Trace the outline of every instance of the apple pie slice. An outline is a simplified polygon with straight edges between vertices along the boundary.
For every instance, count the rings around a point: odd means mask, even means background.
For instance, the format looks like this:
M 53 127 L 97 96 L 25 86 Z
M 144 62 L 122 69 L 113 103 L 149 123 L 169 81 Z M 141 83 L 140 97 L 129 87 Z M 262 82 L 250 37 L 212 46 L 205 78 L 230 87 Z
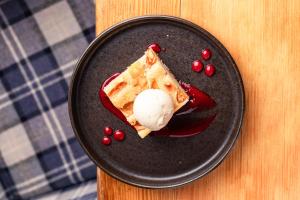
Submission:
M 143 138 L 149 134 L 151 130 L 141 125 L 136 119 L 133 113 L 133 104 L 135 99 L 138 94 L 147 89 L 160 89 L 164 91 L 169 94 L 172 98 L 174 106 L 174 112 L 176 111 L 186 104 L 189 98 L 189 97 L 183 89 L 170 71 L 166 65 L 164 65 L 156 53 L 150 48 L 148 48 L 144 55 L 132 64 L 123 72 L 116 78 L 109 83 L 104 89 L 104 91 L 114 106 L 120 110 L 124 115 L 129 123 L 136 129 L 140 137 Z

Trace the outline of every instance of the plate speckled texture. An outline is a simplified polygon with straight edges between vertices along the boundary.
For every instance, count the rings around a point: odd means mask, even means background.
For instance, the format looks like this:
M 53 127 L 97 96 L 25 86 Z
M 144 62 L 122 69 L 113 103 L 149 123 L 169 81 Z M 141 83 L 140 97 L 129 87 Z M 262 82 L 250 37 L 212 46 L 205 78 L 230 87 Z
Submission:
M 242 80 L 235 64 L 227 50 L 210 34 L 196 25 L 179 18 L 164 16 L 145 16 L 126 21 L 116 25 L 99 35 L 89 47 L 81 58 L 74 73 L 69 94 L 69 109 L 72 125 L 78 140 L 92 160 L 101 168 L 111 175 L 121 180 L 134 185 L 153 188 L 161 188 L 181 185 L 189 182 L 206 174 L 218 165 L 224 158 L 234 143 L 239 133 L 244 111 L 244 94 Z M 116 72 L 121 72 L 144 53 L 146 47 L 153 42 L 159 43 L 161 47 L 166 48 L 166 52 L 159 53 L 161 58 L 174 74 L 177 79 L 194 85 L 209 94 L 217 103 L 215 110 L 217 116 L 209 127 L 202 133 L 195 136 L 183 138 L 153 137 L 149 136 L 144 139 L 139 138 L 135 130 L 126 125 L 102 106 L 98 96 L 98 91 L 102 82 Z M 191 71 L 191 62 L 200 57 L 200 53 L 202 48 L 210 48 L 214 54 L 207 63 L 213 63 L 216 67 L 216 73 L 212 78 L 208 78 L 203 72 L 199 74 Z M 106 125 L 118 129 L 125 130 L 126 138 L 124 142 L 118 142 L 113 140 L 110 146 L 101 145 L 102 130 Z

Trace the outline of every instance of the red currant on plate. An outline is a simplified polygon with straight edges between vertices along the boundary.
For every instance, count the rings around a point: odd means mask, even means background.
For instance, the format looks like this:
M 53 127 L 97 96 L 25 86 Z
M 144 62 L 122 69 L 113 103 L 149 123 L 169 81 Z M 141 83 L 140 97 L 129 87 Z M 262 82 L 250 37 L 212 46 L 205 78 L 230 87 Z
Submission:
M 211 64 L 207 64 L 209 65 L 206 65 L 205 72 L 206 75 L 210 77 L 214 75 L 215 71 L 215 66 Z
M 212 54 L 210 50 L 206 48 L 207 49 L 202 50 L 201 55 L 204 60 L 206 60 L 210 59 Z
M 105 136 L 103 137 L 101 143 L 102 141 L 102 144 L 106 145 L 110 145 L 111 143 L 111 139 L 109 137 Z
M 120 130 L 117 130 L 115 131 L 113 136 L 115 140 L 120 141 L 124 140 L 125 136 L 125 133 L 124 132 Z
M 160 48 L 159 44 L 155 43 L 153 43 L 149 45 L 148 48 L 152 48 L 154 52 L 155 51 L 157 53 L 159 53 L 161 50 L 161 46 Z
M 203 63 L 199 60 L 195 60 L 194 62 L 193 60 L 192 66 L 192 70 L 196 72 L 200 72 L 203 68 Z
M 106 126 L 103 130 L 104 134 L 110 136 L 108 135 L 112 135 L 113 131 L 113 129 L 112 128 L 107 126 L 107 128 Z

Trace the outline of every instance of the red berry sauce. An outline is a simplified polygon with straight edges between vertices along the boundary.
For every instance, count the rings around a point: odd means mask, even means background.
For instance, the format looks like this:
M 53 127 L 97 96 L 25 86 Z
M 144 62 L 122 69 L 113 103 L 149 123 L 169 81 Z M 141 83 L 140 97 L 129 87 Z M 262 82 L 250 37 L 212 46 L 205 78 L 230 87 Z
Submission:
M 205 74 L 210 77 L 214 75 L 215 71 L 215 66 L 211 64 L 207 64 L 209 65 L 206 65 L 205 70 Z
M 203 68 L 203 63 L 199 60 L 195 60 L 194 62 L 193 60 L 192 66 L 192 70 L 196 72 L 201 72 Z
M 216 106 L 216 102 L 208 95 L 194 86 L 193 85 L 182 82 L 180 82 L 181 87 L 182 87 L 189 96 L 189 102 L 186 104 L 187 105 L 178 111 L 182 112 L 186 112 L 188 108 L 189 109 L 200 111 L 211 109 Z
M 204 60 L 209 60 L 210 59 L 212 54 L 210 50 L 207 48 L 203 50 L 202 49 L 201 56 Z
M 114 114 L 120 119 L 125 122 L 129 125 L 130 125 L 127 121 L 125 117 L 120 110 L 117 109 L 111 102 L 104 91 L 103 90 L 106 85 L 107 85 L 121 73 L 116 73 L 107 79 L 102 85 L 99 91 L 99 97 L 101 101 L 105 108 Z
M 101 139 L 103 140 L 101 141 L 103 145 L 110 145 L 111 143 L 111 139 L 109 137 L 105 136 Z
M 190 98 L 188 103 L 178 111 L 174 115 L 170 121 L 167 126 L 160 130 L 150 134 L 157 136 L 182 137 L 192 136 L 200 133 L 204 131 L 209 126 L 216 116 L 216 114 L 207 117 L 201 118 L 195 118 L 191 116 L 196 112 L 199 112 L 211 109 L 215 107 L 216 103 L 211 97 L 194 86 L 183 82 L 180 82 L 181 87 L 186 91 Z
M 119 141 L 123 141 L 125 137 L 125 133 L 124 132 L 120 130 L 117 130 L 115 131 L 113 136 L 115 140 Z
M 160 48 L 159 44 L 155 43 L 153 43 L 149 45 L 148 48 L 152 48 L 154 52 L 155 51 L 157 53 L 159 53 L 161 50 L 161 46 Z

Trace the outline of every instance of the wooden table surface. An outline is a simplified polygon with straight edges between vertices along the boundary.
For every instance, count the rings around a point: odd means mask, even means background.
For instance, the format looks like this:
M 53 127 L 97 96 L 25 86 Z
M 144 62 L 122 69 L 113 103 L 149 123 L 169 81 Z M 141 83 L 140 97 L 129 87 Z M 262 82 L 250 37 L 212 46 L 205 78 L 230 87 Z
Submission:
M 300 30 L 300 0 L 279 1 L 273 0 L 96 0 L 96 27 L 97 33 L 122 20 L 135 16 L 150 14 L 161 14 L 177 16 L 187 19 L 203 27 L 219 39 L 230 52 L 237 64 L 244 80 L 246 96 L 246 111 L 241 134 L 236 144 L 229 155 L 221 165 L 211 173 L 203 178 L 185 186 L 173 189 L 154 190 L 137 188 L 118 181 L 98 169 L 98 198 L 102 200 L 185 200 L 208 199 L 300 199 L 300 159 L 299 155 L 300 147 Z

